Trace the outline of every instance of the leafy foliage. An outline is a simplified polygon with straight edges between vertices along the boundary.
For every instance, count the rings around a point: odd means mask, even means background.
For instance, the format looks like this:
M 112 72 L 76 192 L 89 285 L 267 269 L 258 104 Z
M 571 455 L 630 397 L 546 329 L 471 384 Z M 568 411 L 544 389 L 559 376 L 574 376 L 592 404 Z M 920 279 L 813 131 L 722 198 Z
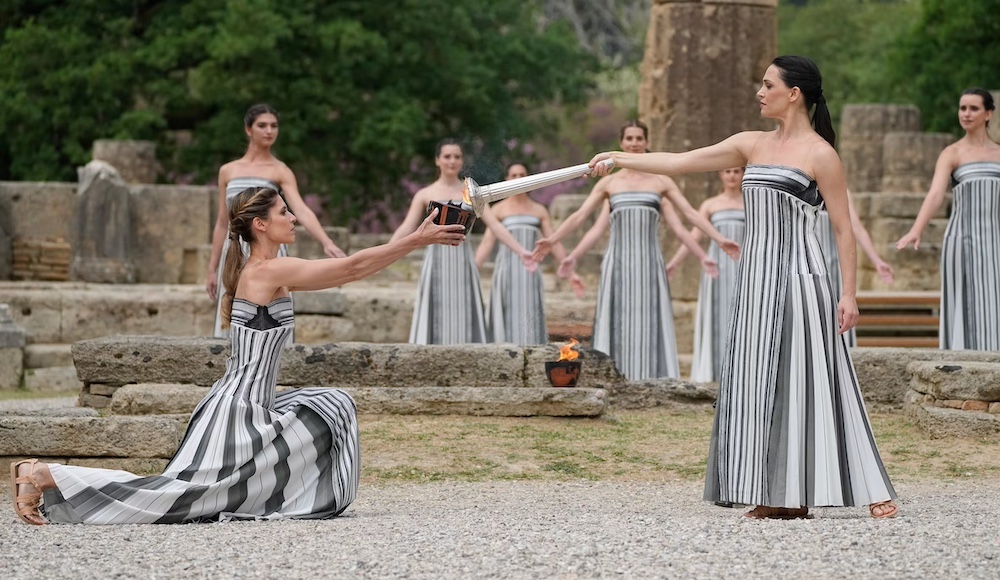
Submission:
M 344 221 L 360 212 L 370 198 L 403 197 L 398 184 L 413 173 L 412 167 L 429 167 L 435 141 L 447 136 L 467 137 L 472 149 L 496 156 L 512 140 L 526 140 L 544 128 L 530 112 L 543 103 L 584 103 L 597 60 L 583 51 L 569 27 L 558 24 L 539 28 L 539 2 L 519 0 L 298 0 L 292 3 L 279 0 L 0 0 L 0 133 L 0 179 L 50 180 L 73 179 L 76 166 L 88 161 L 91 143 L 98 138 L 156 139 L 169 179 L 211 180 L 219 165 L 242 154 L 245 144 L 241 118 L 249 105 L 266 101 L 280 110 L 282 131 L 275 152 L 296 171 L 304 192 L 325 194 Z

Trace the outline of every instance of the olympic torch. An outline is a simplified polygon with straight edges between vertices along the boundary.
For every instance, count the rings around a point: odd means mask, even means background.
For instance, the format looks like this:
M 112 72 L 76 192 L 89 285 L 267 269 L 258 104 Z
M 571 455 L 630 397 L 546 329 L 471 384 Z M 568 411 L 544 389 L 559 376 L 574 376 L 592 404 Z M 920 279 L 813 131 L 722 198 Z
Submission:
M 472 206 L 477 217 L 481 215 L 487 205 L 509 197 L 584 176 L 592 173 L 589 164 L 581 164 L 573 166 L 486 185 L 479 185 L 471 177 L 466 178 L 463 193 L 464 202 Z M 613 167 L 613 159 L 608 159 L 600 162 Z

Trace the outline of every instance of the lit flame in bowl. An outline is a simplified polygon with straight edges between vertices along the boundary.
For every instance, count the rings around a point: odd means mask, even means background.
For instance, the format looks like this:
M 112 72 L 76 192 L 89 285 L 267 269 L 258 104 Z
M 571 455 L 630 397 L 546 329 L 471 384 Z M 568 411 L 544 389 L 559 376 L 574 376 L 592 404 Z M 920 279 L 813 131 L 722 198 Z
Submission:
M 470 205 L 472 204 L 470 195 L 469 186 L 467 180 L 465 186 L 462 192 L 462 198 L 465 204 Z
M 573 347 L 579 344 L 579 341 L 571 337 L 571 342 L 561 347 L 558 361 L 571 361 L 578 358 L 579 354 Z

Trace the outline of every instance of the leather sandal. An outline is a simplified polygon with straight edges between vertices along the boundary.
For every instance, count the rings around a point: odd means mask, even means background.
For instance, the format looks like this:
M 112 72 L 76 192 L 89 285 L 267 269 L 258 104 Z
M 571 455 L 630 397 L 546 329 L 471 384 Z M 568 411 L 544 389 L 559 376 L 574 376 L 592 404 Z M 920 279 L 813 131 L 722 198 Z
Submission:
M 42 525 L 46 523 L 39 510 L 42 496 L 41 489 L 34 476 L 34 469 L 38 459 L 29 459 L 11 463 L 11 474 L 12 494 L 15 512 L 22 521 L 30 525 Z M 18 495 L 17 491 L 20 484 L 29 484 L 35 487 L 35 492 Z M 18 469 L 23 463 L 31 466 L 29 474 L 25 476 L 17 476 Z M 32 517 L 38 520 L 33 522 Z
M 870 504 L 869 507 L 871 516 L 876 519 L 894 518 L 898 513 L 898 506 L 891 500 L 887 500 L 881 502 Z M 875 514 L 877 508 L 880 510 L 880 514 Z

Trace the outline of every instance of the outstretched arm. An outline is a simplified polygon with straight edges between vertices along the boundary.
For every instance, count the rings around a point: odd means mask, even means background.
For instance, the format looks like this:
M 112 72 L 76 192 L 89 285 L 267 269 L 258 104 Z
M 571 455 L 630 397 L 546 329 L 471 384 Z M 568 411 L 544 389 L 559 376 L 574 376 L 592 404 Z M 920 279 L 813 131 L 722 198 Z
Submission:
M 746 165 L 751 151 L 763 132 L 741 132 L 713 145 L 681 153 L 654 152 L 650 153 L 627 153 L 619 151 L 599 153 L 589 163 L 592 169 L 592 176 L 606 175 L 612 169 L 600 162 L 610 157 L 614 162 L 613 167 L 629 168 L 645 172 L 667 175 L 676 175 L 695 172 L 706 172 Z
M 956 165 L 956 160 L 953 147 L 949 146 L 939 155 L 929 191 L 923 203 L 916 219 L 910 230 L 896 243 L 896 249 L 900 250 L 912 245 L 915 250 L 919 249 L 920 239 L 924 230 L 943 203 L 946 195 L 951 174 Z
M 313 211 L 306 205 L 299 192 L 296 179 L 293 172 L 287 166 L 283 168 L 281 185 L 283 197 L 299 223 L 311 234 L 313 238 L 320 242 L 327 257 L 336 258 L 346 257 L 345 253 L 330 239 Z
M 892 284 L 894 280 L 894 272 L 891 266 L 882 259 L 875 248 L 870 235 L 858 215 L 849 190 L 847 190 L 848 206 L 851 221 L 852 229 L 858 244 L 866 254 L 871 262 L 875 266 L 879 276 L 887 284 Z
M 565 277 L 573 275 L 576 264 L 580 258 L 593 248 L 610 227 L 610 202 L 605 200 L 602 206 L 601 212 L 595 222 L 571 252 L 560 261 L 558 272 L 559 277 Z
M 550 252 L 553 245 L 558 242 L 570 232 L 576 230 L 583 222 L 607 197 L 607 187 L 609 178 L 605 177 L 597 182 L 582 206 L 563 221 L 553 234 L 538 241 L 534 253 L 534 259 L 539 262 Z

